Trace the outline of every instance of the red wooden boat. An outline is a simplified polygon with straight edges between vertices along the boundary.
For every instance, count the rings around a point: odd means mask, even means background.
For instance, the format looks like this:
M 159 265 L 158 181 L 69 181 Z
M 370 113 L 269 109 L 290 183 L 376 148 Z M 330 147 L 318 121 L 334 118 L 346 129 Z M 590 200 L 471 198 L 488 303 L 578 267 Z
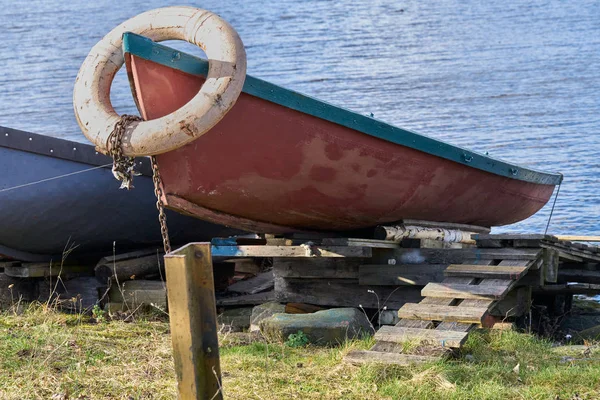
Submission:
M 406 219 L 440 221 L 487 226 L 507 225 L 529 217 L 545 205 L 563 175 L 542 172 L 518 166 L 389 125 L 383 122 L 336 107 L 247 75 L 242 93 L 233 107 L 213 129 L 183 147 L 157 156 L 162 176 L 166 205 L 173 209 L 205 220 L 252 231 L 276 233 L 303 230 L 339 231 L 359 229 Z M 145 120 L 157 119 L 182 107 L 200 90 L 208 69 L 208 62 L 127 32 L 123 42 L 128 75 L 140 113 Z

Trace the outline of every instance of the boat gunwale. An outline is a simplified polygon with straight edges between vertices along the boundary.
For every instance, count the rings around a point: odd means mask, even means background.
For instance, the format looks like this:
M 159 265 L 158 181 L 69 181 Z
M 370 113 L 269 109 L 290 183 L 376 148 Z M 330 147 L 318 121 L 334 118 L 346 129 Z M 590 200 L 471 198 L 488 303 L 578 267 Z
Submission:
M 524 167 L 504 161 L 433 138 L 397 127 L 382 121 L 339 107 L 252 76 L 246 75 L 243 92 L 290 109 L 316 117 L 380 139 L 458 163 L 465 166 L 477 169 L 503 177 L 535 184 L 558 185 L 563 181 L 563 175 L 559 173 L 551 173 Z M 123 52 L 131 54 L 143 59 L 176 69 L 189 74 L 207 76 L 209 61 L 155 42 L 148 38 L 126 31 L 123 36 Z
M 21 151 L 88 165 L 97 166 L 104 166 L 113 162 L 112 158 L 97 151 L 94 146 L 88 144 L 55 137 L 38 134 L 7 127 L 0 126 L 0 147 Z M 150 161 L 143 162 L 142 158 L 136 158 L 136 172 L 140 172 L 145 176 L 152 176 Z M 107 166 L 104 168 L 111 168 L 111 166 Z

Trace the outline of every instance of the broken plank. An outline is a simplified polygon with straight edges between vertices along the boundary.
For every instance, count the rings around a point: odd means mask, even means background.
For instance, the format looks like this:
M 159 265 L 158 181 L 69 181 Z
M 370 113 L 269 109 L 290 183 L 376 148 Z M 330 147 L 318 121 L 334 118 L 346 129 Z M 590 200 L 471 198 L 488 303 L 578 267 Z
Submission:
M 361 265 L 359 268 L 359 285 L 400 285 L 423 286 L 431 282 L 441 282 L 444 278 L 444 271 L 448 265 L 445 264 L 401 264 L 397 265 Z
M 445 276 L 463 276 L 479 278 L 487 278 L 500 279 L 517 280 L 524 276 L 528 270 L 528 266 L 511 266 L 489 265 L 463 264 L 450 264 L 444 272 Z
M 354 364 L 365 364 L 370 363 L 387 364 L 391 364 L 403 366 L 408 366 L 412 365 L 438 361 L 441 357 L 424 356 L 405 354 L 394 353 L 364 350 L 355 350 L 350 352 L 344 357 L 344 361 Z
M 274 288 L 274 283 L 273 270 L 264 272 L 254 277 L 244 280 L 239 281 L 227 287 L 227 291 L 232 292 L 252 294 L 266 291 Z
M 387 326 L 383 326 L 374 334 L 374 339 L 389 342 L 399 343 L 416 341 L 422 343 L 438 345 L 444 347 L 459 348 L 467 340 L 468 332 L 446 331 L 440 331 L 432 329 L 426 329 L 410 328 Z
M 285 246 L 252 245 L 226 246 L 212 245 L 212 257 L 219 257 L 231 258 L 240 257 L 335 257 L 351 257 L 366 258 L 371 257 L 372 253 L 370 247 L 350 246 L 315 246 L 317 245 Z
M 419 303 L 419 304 L 408 303 L 398 310 L 398 314 L 400 318 L 453 322 L 474 323 L 479 324 L 488 313 L 488 307 L 467 307 L 449 306 Z
M 429 283 L 422 289 L 421 294 L 424 297 L 450 298 L 455 299 L 469 299 L 498 300 L 504 297 L 508 291 L 510 286 L 514 282 L 509 280 L 502 280 L 502 284 L 492 286 L 482 285 L 443 283 Z

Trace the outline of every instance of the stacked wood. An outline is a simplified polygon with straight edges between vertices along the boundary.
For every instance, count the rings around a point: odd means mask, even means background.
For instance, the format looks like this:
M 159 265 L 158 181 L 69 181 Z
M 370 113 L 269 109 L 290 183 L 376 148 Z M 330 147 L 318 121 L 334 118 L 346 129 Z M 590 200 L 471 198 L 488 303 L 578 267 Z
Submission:
M 345 258 L 305 258 L 303 259 L 274 259 L 273 268 L 275 279 L 275 292 L 277 300 L 281 302 L 300 303 L 306 303 L 321 306 L 346 307 L 381 308 L 385 306 L 389 308 L 397 308 L 409 301 L 415 301 L 421 298 L 420 293 L 420 287 L 408 287 L 398 290 L 398 286 L 386 284 L 382 285 L 360 284 L 360 269 L 363 262 L 359 259 Z
M 163 254 L 159 254 L 154 251 L 150 254 L 146 251 L 142 251 L 123 254 L 115 256 L 104 257 L 99 261 L 94 269 L 95 275 L 100 282 L 105 283 L 109 280 L 125 281 L 130 279 L 154 277 L 164 276 L 164 265 L 162 261 Z
M 108 291 L 107 296 L 109 305 L 107 306 L 110 310 L 114 311 L 118 310 L 123 311 L 133 311 L 144 305 L 153 306 L 162 310 L 167 310 L 167 298 L 166 285 L 163 281 L 140 280 L 131 280 L 117 284 L 116 282 L 112 284 Z

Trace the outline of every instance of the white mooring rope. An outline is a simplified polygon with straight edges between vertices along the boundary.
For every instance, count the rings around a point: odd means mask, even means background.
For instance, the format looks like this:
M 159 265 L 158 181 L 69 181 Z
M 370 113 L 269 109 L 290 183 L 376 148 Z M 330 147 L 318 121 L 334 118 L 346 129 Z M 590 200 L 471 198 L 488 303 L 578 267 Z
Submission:
M 70 173 L 49 178 L 44 179 L 39 181 L 23 184 L 7 188 L 0 189 L 0 193 L 6 192 L 17 189 L 25 187 L 31 186 L 42 183 L 67 177 L 78 174 L 87 172 L 98 169 L 112 166 L 112 163 L 107 164 L 83 170 L 77 171 Z

